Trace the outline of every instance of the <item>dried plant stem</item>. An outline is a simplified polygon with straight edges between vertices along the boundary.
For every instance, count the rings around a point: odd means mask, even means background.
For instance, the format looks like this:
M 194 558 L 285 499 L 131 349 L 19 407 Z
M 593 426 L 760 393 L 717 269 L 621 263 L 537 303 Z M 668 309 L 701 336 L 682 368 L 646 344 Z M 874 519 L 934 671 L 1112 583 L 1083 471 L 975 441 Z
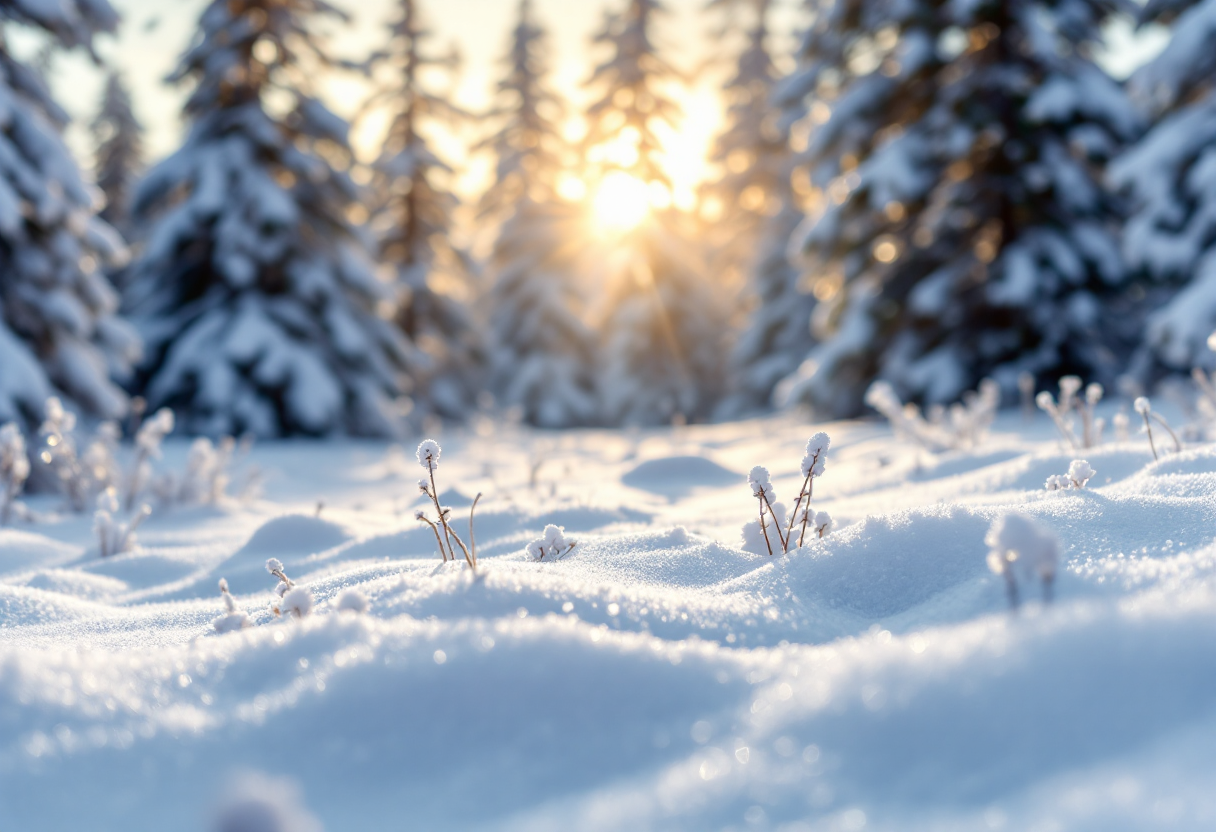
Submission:
M 469 529 L 470 539 L 470 544 L 472 555 L 472 566 L 475 570 L 477 564 L 475 534 L 474 531 L 474 513 L 477 505 L 482 496 L 480 491 L 474 499 L 470 509 Z
M 770 556 L 772 556 L 773 552 L 770 539 L 768 534 L 767 525 L 765 519 L 765 505 L 762 497 L 760 504 L 759 519 L 760 525 Z
M 1144 420 L 1147 437 L 1149 441 L 1151 450 L 1155 461 L 1159 459 L 1158 454 L 1155 448 L 1155 444 L 1152 435 L 1150 418 L 1148 413 L 1144 412 L 1142 415 Z
M 290 588 L 294 586 L 294 582 L 286 576 L 286 574 L 281 570 L 271 570 L 270 573 L 274 576 L 278 578 Z
M 423 514 L 420 511 L 417 517 L 431 527 L 435 535 L 440 554 L 445 564 L 448 560 L 448 556 L 441 538 L 438 527 Z
M 795 503 L 794 508 L 787 525 L 786 540 L 791 539 L 793 526 L 797 517 L 804 498 L 805 496 L 809 508 L 810 497 L 807 490 L 812 487 L 812 475 L 808 472 Z M 803 534 L 805 531 L 805 519 L 804 517 L 803 528 Z M 800 535 L 800 547 L 802 537 Z
M 1175 445 L 1175 453 L 1181 452 L 1182 448 L 1181 442 L 1176 434 L 1165 420 L 1161 416 L 1154 412 L 1150 412 L 1153 419 L 1155 419 L 1169 434 Z
M 428 466 L 428 470 L 431 486 L 430 495 L 436 508 L 437 514 L 444 531 L 444 536 L 447 542 L 448 552 L 452 560 L 456 559 L 455 553 L 451 543 L 452 532 L 447 522 L 444 511 L 439 502 L 437 489 L 434 476 L 434 464 Z
M 773 526 L 782 545 L 782 549 L 783 553 L 788 551 L 788 538 L 783 535 L 775 513 L 774 513 L 766 491 L 761 491 L 761 499 L 769 514 L 773 519 Z M 770 547 L 770 555 L 771 553 L 771 545 Z
M 799 540 L 800 549 L 804 544 L 805 533 L 809 519 L 809 513 L 811 506 L 811 502 L 813 495 L 813 478 L 808 477 L 807 501 L 806 508 L 802 514 L 801 530 Z M 820 532 L 820 537 L 822 537 L 822 532 Z

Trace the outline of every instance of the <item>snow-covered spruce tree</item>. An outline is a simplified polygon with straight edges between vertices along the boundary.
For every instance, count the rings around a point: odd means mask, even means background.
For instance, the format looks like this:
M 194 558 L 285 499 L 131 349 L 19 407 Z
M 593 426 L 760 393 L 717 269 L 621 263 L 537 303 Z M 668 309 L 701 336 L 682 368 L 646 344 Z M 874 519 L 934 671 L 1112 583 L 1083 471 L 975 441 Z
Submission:
M 171 79 L 194 83 L 184 111 L 191 128 L 183 147 L 153 169 L 139 186 L 133 207 L 135 221 L 150 224 L 145 248 L 133 268 L 125 298 L 149 343 L 143 381 L 150 408 L 173 407 L 185 432 L 209 434 L 330 434 L 385 435 L 395 433 L 394 403 L 413 364 L 413 349 L 388 317 L 393 308 L 390 289 L 373 275 L 361 230 L 348 219 L 360 195 L 346 173 L 351 161 L 346 124 L 309 93 L 304 74 L 333 66 L 309 27 L 319 18 L 341 16 L 322 0 L 214 0 L 203 12 L 199 34 Z M 268 105 L 269 98 L 291 103 L 282 116 Z
M 555 122 L 564 110 L 559 100 L 545 87 L 544 33 L 533 18 L 531 0 L 521 0 L 518 19 L 506 60 L 507 74 L 498 86 L 500 104 L 489 116 L 499 121 L 499 129 L 482 144 L 496 156 L 495 179 L 479 204 L 481 220 L 501 222 L 487 269 L 492 284 L 486 300 L 490 331 L 490 387 L 502 407 L 519 407 L 526 421 L 547 428 L 589 423 L 595 411 L 592 371 L 593 336 L 582 319 L 583 294 L 576 278 L 581 253 L 579 212 L 556 193 L 568 148 Z
M 780 390 L 785 401 L 807 401 L 828 415 L 859 413 L 865 390 L 876 377 L 889 381 L 906 401 L 951 402 L 988 375 L 1012 392 L 1021 371 L 1047 378 L 1070 372 L 1101 381 L 1122 370 L 1126 351 L 1123 335 L 1112 323 L 1126 281 L 1114 233 L 1114 202 L 1101 183 L 1102 165 L 1137 128 L 1137 118 L 1119 87 L 1089 57 L 1111 9 L 1103 0 L 1010 0 L 936 5 L 840 0 L 808 35 L 799 84 L 812 95 L 808 160 L 821 205 L 808 220 L 801 244 L 810 270 L 831 298 L 814 316 L 823 341 Z
M 729 107 L 727 128 L 717 141 L 712 160 L 725 168 L 722 177 L 706 189 L 707 198 L 716 199 L 724 209 L 714 228 L 721 247 L 714 259 L 714 271 L 739 270 L 746 276 L 746 293 L 752 307 L 733 351 L 731 391 L 720 412 L 735 416 L 768 408 L 775 385 L 796 370 L 811 348 L 810 320 L 814 304 L 813 295 L 799 290 L 801 274 L 787 256 L 789 240 L 803 217 L 791 185 L 795 158 L 790 146 L 789 126 L 803 114 L 791 118 L 777 106 L 774 94 L 778 73 L 769 50 L 768 18 L 773 0 L 751 0 L 755 15 L 735 72 L 724 88 Z M 711 8 L 724 6 L 732 10 L 741 0 L 712 0 Z M 801 109 L 799 96 L 794 102 L 782 102 Z
M 105 205 L 99 215 L 130 241 L 133 229 L 129 221 L 132 191 L 144 167 L 142 128 L 133 111 L 130 95 L 125 82 L 116 70 L 111 70 L 108 75 L 101 106 L 91 126 L 93 140 L 95 144 L 94 171 L 95 182 L 105 196 Z
M 458 418 L 469 414 L 481 385 L 482 346 L 468 304 L 473 266 L 467 254 L 452 244 L 452 215 L 459 202 L 445 182 L 453 171 L 431 150 L 425 131 L 437 125 L 456 126 L 468 117 L 444 97 L 429 91 L 423 77 L 430 69 L 454 69 L 457 57 L 429 55 L 426 46 L 432 34 L 423 27 L 417 0 L 397 0 L 399 15 L 389 26 L 389 45 L 370 59 L 369 66 L 380 85 L 364 106 L 365 112 L 384 105 L 393 115 L 378 159 L 374 162 L 372 226 L 378 242 L 380 261 L 395 268 L 399 300 L 397 323 L 428 357 L 426 369 L 416 378 L 415 399 L 422 411 Z
M 133 331 L 115 315 L 118 298 L 100 268 L 124 253 L 115 232 L 94 216 L 94 200 L 61 136 L 69 116 L 53 101 L 38 72 L 16 61 L 0 33 L 0 423 L 15 420 L 36 429 L 48 397 L 58 396 L 83 412 L 112 419 L 126 412 L 127 396 L 110 379 L 125 377 L 138 353 L 138 341 Z M 0 17 L 6 25 L 41 29 L 62 46 L 91 48 L 95 34 L 114 30 L 118 18 L 105 0 L 62 0 L 54 3 L 0 2 Z
M 1142 23 L 1173 23 L 1173 33 L 1167 48 L 1133 75 L 1129 83 L 1133 97 L 1156 119 L 1152 128 L 1110 167 L 1113 184 L 1127 194 L 1133 206 L 1123 236 L 1127 265 L 1173 296 L 1162 305 L 1150 299 L 1148 306 L 1160 306 L 1148 318 L 1142 348 L 1132 366 L 1145 382 L 1162 369 L 1177 370 L 1216 366 L 1216 354 L 1207 348 L 1207 338 L 1216 328 L 1216 95 L 1211 84 L 1216 65 L 1216 3 L 1211 0 L 1151 0 L 1142 8 Z
M 657 18 L 664 10 L 658 0 L 626 0 L 624 10 L 609 15 L 595 41 L 610 48 L 610 58 L 596 68 L 589 84 L 599 95 L 588 111 L 588 132 L 584 140 L 588 158 L 599 166 L 599 192 L 595 198 L 615 214 L 622 208 L 635 215 L 632 227 L 614 229 L 605 244 L 605 285 L 598 378 L 604 418 L 615 423 L 641 424 L 705 417 L 720 393 L 723 360 L 724 311 L 680 226 L 682 218 L 671 206 L 671 182 L 662 166 L 658 124 L 674 125 L 681 113 L 661 87 L 679 77 L 657 52 L 651 36 Z

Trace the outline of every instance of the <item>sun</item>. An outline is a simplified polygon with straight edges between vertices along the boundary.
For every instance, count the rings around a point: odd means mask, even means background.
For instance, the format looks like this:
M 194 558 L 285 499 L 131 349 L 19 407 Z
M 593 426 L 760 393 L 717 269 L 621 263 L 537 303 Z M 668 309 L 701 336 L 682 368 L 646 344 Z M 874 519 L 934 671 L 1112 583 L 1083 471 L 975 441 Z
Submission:
M 614 233 L 625 233 L 639 226 L 649 216 L 651 204 L 651 189 L 640 179 L 622 171 L 613 171 L 605 176 L 598 188 L 592 202 L 592 210 L 597 223 L 606 231 Z

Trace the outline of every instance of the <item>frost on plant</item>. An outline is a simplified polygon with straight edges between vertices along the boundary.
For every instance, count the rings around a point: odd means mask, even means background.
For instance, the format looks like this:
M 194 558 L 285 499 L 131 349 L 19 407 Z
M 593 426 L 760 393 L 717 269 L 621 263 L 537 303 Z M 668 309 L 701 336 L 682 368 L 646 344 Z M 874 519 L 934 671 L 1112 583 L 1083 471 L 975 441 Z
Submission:
M 336 597 L 333 603 L 334 608 L 339 611 L 361 614 L 368 611 L 370 604 L 368 598 L 357 589 L 349 588 L 342 590 Z
M 865 403 L 887 418 L 896 435 L 916 442 L 930 452 L 974 448 L 983 442 L 996 416 L 1000 403 L 1000 386 L 990 379 L 983 379 L 977 391 L 965 393 L 962 402 L 953 404 L 949 408 L 937 407 L 930 409 L 927 418 L 914 403 L 903 404 L 891 383 L 880 380 L 873 383 L 866 392 Z
M 559 560 L 571 552 L 576 547 L 576 541 L 566 540 L 564 528 L 551 524 L 546 526 L 541 536 L 528 544 L 526 551 L 533 560 L 539 561 L 547 559 L 551 561 Z
M 97 509 L 94 515 L 94 530 L 97 536 L 100 556 L 104 557 L 133 551 L 136 544 L 135 531 L 151 513 L 151 507 L 144 503 L 126 522 L 119 520 L 119 501 L 115 488 L 108 488 L 97 497 Z
M 1179 453 L 1182 448 L 1181 441 L 1165 419 L 1152 409 L 1150 400 L 1146 397 L 1140 396 L 1133 402 L 1133 408 L 1143 419 L 1145 432 L 1147 436 L 1154 459 L 1158 461 L 1159 457 L 1155 444 L 1152 431 L 1152 423 L 1155 422 L 1163 428 L 1170 436 L 1174 444 L 1174 452 Z
M 1080 396 L 1083 384 L 1078 376 L 1063 376 L 1059 382 L 1059 401 L 1048 391 L 1041 391 L 1035 398 L 1037 406 L 1049 416 L 1065 441 L 1074 449 L 1092 448 L 1100 443 L 1105 420 L 1095 415 L 1095 408 L 1104 396 L 1104 388 L 1100 384 L 1092 383 L 1084 387 L 1084 393 Z M 1080 420 L 1080 433 L 1077 433 L 1074 413 Z
M 814 481 L 825 473 L 830 438 L 826 433 L 820 432 L 813 435 L 807 443 L 800 469 L 803 476 L 803 482 L 792 511 L 787 515 L 787 508 L 777 501 L 768 469 L 761 466 L 754 467 L 747 478 L 753 494 L 759 503 L 757 520 L 745 524 L 742 530 L 743 549 L 760 554 L 767 551 L 771 555 L 779 551 L 784 553 L 804 545 L 809 531 L 813 535 L 822 538 L 830 528 L 830 517 L 822 528 L 816 524 L 817 515 L 811 505 Z
M 989 548 L 987 563 L 992 572 L 1003 577 L 1011 610 L 1019 605 L 1019 579 L 1026 582 L 1041 581 L 1045 601 L 1050 602 L 1060 555 L 1058 538 L 1025 515 L 1020 513 L 1009 513 L 996 520 L 984 539 Z
M 226 612 L 212 621 L 212 625 L 217 633 L 225 633 L 251 627 L 252 623 L 246 613 L 242 610 L 238 609 L 230 592 L 226 579 L 222 578 L 219 581 L 219 587 Z
M 1046 480 L 1046 489 L 1050 491 L 1077 489 L 1083 489 L 1096 472 L 1086 460 L 1072 460 L 1066 474 L 1052 475 Z
M 434 532 L 439 552 L 444 562 L 457 560 L 456 550 L 458 546 L 470 568 L 475 570 L 477 566 L 475 539 L 473 529 L 474 512 L 482 495 L 478 493 L 470 506 L 469 527 L 470 541 L 468 547 L 451 526 L 451 509 L 440 505 L 435 477 L 441 452 L 439 444 L 435 440 L 426 439 L 418 445 L 416 456 L 419 463 L 428 476 L 418 481 L 419 490 L 431 500 L 437 516 L 437 521 L 432 521 L 423 510 L 416 511 L 415 518 L 420 522 L 426 523 Z
M 127 477 L 125 497 L 125 506 L 129 511 L 149 481 L 151 473 L 151 460 L 161 458 L 161 446 L 166 436 L 173 430 L 175 421 L 173 411 L 167 408 L 162 408 L 140 426 L 135 435 L 135 456 Z
M 15 423 L 9 423 L 0 428 L 0 526 L 8 524 L 16 499 L 20 494 L 31 470 L 23 435 Z
M 275 597 L 270 603 L 270 609 L 276 616 L 291 615 L 297 618 L 303 618 L 311 612 L 313 605 L 312 595 L 306 588 L 298 586 L 285 574 L 283 564 L 276 558 L 269 558 L 266 562 L 266 568 L 269 573 L 280 580 L 275 589 Z

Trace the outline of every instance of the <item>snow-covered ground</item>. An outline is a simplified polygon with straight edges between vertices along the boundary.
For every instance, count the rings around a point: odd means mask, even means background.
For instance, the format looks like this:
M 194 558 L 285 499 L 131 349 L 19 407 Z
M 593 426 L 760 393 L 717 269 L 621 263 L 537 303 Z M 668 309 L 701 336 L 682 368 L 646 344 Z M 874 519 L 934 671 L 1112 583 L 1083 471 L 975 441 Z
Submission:
M 0 829 L 15 832 L 264 830 L 270 826 L 223 826 L 216 813 L 251 793 L 297 806 L 293 829 L 360 830 L 579 830 L 1011 830 L 1195 830 L 1216 828 L 1216 446 L 1195 446 L 1155 463 L 1142 438 L 1085 452 L 1097 473 L 1085 491 L 1046 492 L 1042 483 L 1071 463 L 1040 413 L 1030 424 L 1010 412 L 979 450 L 930 455 L 896 439 L 878 422 L 806 426 L 788 417 L 666 431 L 535 434 L 507 428 L 444 434 L 438 488 L 461 519 L 477 491 L 478 573 L 439 561 L 432 532 L 413 518 L 424 503 L 412 450 L 360 443 L 284 443 L 256 446 L 252 459 L 266 474 L 261 498 L 204 508 L 164 508 L 139 529 L 140 551 L 101 559 L 93 542 L 92 517 L 58 514 L 52 497 L 27 501 L 42 519 L 0 530 Z M 833 436 L 826 474 L 816 481 L 816 508 L 832 512 L 837 530 L 788 556 L 755 555 L 739 549 L 739 530 L 757 508 L 744 477 L 754 464 L 769 466 L 780 498 L 796 495 L 803 444 L 820 427 Z M 1018 615 L 1008 612 L 1003 581 L 987 570 L 984 537 L 993 519 L 1015 506 L 1057 534 L 1065 556 L 1049 608 L 1032 586 Z M 273 618 L 271 556 L 317 600 L 307 619 Z M 560 562 L 531 562 L 523 549 L 549 522 L 563 526 L 577 547 Z M 210 623 L 221 614 L 220 576 L 256 626 L 218 636 Z M 336 595 L 354 586 L 371 601 L 367 614 L 336 610 Z M 170 441 L 162 470 L 182 466 L 186 443 Z

